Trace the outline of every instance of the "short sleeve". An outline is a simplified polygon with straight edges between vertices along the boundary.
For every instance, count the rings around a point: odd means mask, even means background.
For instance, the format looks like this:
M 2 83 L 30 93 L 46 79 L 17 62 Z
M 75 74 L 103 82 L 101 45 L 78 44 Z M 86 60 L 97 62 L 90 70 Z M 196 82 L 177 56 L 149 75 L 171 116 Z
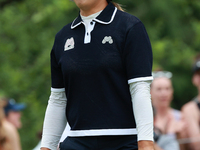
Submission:
M 58 63 L 57 58 L 56 60 L 55 49 L 55 42 L 51 52 L 51 80 L 52 88 L 64 88 L 63 76 L 62 72 L 61 67 Z
M 126 38 L 125 44 L 123 52 L 123 62 L 125 65 L 128 81 L 129 84 L 134 82 L 141 81 L 153 80 L 153 78 L 151 74 L 152 72 L 152 50 L 151 46 L 150 41 L 145 28 L 141 21 L 140 21 L 134 25 L 128 32 Z

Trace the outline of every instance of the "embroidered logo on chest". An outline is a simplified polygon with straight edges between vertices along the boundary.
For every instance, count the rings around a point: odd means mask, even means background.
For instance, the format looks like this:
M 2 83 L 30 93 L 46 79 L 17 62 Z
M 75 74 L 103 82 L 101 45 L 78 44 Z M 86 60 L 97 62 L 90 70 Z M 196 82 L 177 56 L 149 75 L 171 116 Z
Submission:
M 105 36 L 103 40 L 102 39 L 102 44 L 105 44 L 107 42 L 110 44 L 114 43 L 113 42 L 113 40 L 111 36 Z
M 64 51 L 66 51 L 74 48 L 75 42 L 74 43 L 74 38 L 72 37 L 68 39 L 67 39 L 64 47 Z

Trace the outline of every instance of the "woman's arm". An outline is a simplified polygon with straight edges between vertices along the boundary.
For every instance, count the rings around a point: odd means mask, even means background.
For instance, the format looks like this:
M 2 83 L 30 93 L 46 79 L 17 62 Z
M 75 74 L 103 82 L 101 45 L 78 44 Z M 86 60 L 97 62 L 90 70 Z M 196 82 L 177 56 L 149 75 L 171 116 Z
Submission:
M 138 146 L 139 150 L 154 150 L 153 133 L 153 115 L 150 92 L 150 85 L 151 81 L 142 81 L 138 82 L 135 82 L 130 84 L 130 89 L 132 100 L 134 115 L 135 117 L 138 134 Z
M 51 150 L 47 148 L 43 148 L 42 146 L 41 150 Z
M 159 147 L 155 142 L 154 145 L 154 149 L 157 150 L 163 150 L 163 149 Z
M 48 104 L 45 116 L 43 128 L 43 132 L 41 146 L 42 149 L 40 150 L 54 150 L 56 149 L 59 142 L 61 136 L 65 128 L 67 122 L 66 119 L 65 112 L 67 101 L 64 89 L 56 89 L 52 88 L 51 91 L 51 95 Z
M 138 150 L 154 150 L 154 142 L 152 141 L 138 141 Z M 156 150 L 160 150 L 162 149 L 158 149 Z

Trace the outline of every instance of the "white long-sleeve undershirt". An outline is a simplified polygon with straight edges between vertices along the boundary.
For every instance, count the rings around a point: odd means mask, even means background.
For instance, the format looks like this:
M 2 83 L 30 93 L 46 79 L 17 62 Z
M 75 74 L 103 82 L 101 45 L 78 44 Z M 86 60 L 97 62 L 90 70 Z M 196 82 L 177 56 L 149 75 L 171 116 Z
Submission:
M 65 114 L 65 112 L 67 101 L 65 91 L 64 89 L 53 89 L 52 88 L 51 93 L 48 103 L 45 115 L 42 138 L 41 147 L 43 147 L 48 148 L 52 150 L 56 150 L 57 147 L 62 134 L 65 128 L 67 122 Z
M 143 140 L 148 140 L 153 141 L 153 115 L 151 99 L 150 91 L 150 87 L 151 81 L 142 81 L 138 82 L 135 82 L 130 84 L 130 89 L 132 100 L 133 110 L 135 118 L 137 128 L 138 136 L 138 141 Z

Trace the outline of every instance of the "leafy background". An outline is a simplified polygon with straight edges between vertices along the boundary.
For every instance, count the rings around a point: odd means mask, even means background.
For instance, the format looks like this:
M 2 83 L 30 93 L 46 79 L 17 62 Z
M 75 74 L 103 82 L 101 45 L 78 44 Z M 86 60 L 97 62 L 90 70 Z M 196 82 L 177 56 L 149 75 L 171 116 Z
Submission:
M 50 91 L 50 62 L 49 58 L 55 35 L 63 26 L 73 21 L 79 12 L 73 1 L 67 0 L 18 0 L 0 0 L 0 94 L 13 98 L 18 102 L 23 102 L 27 104 L 27 108 L 23 112 L 22 120 L 23 124 L 23 128 L 19 130 L 23 149 L 28 150 L 34 148 L 39 140 L 37 133 L 41 130 L 45 111 Z M 200 0 L 145 0 L 141 1 L 125 0 L 114 0 L 121 4 L 126 11 L 138 17 L 144 23 L 150 38 L 153 50 L 154 57 L 153 70 L 161 69 L 173 72 L 174 99 L 171 106 L 178 109 L 195 96 L 197 92 L 191 81 L 192 74 L 191 69 L 195 55 L 199 53 L 200 47 Z

